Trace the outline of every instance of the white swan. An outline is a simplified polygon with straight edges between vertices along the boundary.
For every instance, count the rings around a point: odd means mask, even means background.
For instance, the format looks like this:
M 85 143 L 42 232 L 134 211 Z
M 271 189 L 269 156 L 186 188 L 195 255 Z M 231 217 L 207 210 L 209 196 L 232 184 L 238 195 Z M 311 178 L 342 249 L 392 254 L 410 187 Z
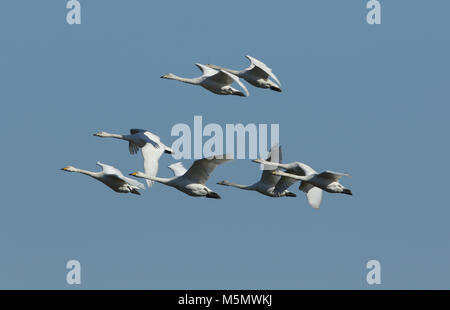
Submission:
M 240 81 L 238 77 L 230 73 L 223 70 L 217 70 L 213 69 L 201 64 L 197 63 L 196 62 L 196 66 L 203 72 L 202 76 L 195 78 L 185 78 L 179 77 L 171 73 L 161 76 L 161 78 L 168 79 L 177 80 L 186 83 L 195 85 L 199 85 L 212 92 L 216 94 L 223 95 L 249 96 L 248 91 L 244 84 Z M 231 83 L 235 82 L 244 90 L 245 94 L 238 90 L 231 87 Z
M 281 83 L 269 67 L 262 62 L 250 56 L 246 55 L 246 56 L 250 61 L 251 63 L 249 67 L 243 70 L 238 71 L 225 68 L 211 64 L 207 64 L 208 67 L 218 70 L 223 70 L 227 72 L 231 73 L 245 80 L 252 85 L 256 87 L 263 88 L 269 88 L 275 91 L 281 92 Z M 272 78 L 277 83 L 275 83 L 268 78 Z
M 278 171 L 272 171 L 274 175 L 282 176 L 274 192 L 278 194 L 282 192 L 288 188 L 298 180 L 302 180 L 299 190 L 305 192 L 307 196 L 308 202 L 312 207 L 318 209 L 322 199 L 322 190 L 332 193 L 340 193 L 352 195 L 351 189 L 346 188 L 339 183 L 339 179 L 343 176 L 348 176 L 348 174 L 326 171 L 319 174 L 311 167 L 301 162 L 295 162 L 287 164 L 274 163 L 259 159 L 253 161 L 259 163 L 266 165 L 272 165 L 278 168 L 286 169 L 286 172 Z
M 144 161 L 144 170 L 147 175 L 152 176 L 156 176 L 158 169 L 158 162 L 163 153 L 174 154 L 173 150 L 165 145 L 160 141 L 160 137 L 146 130 L 140 129 L 130 129 L 130 135 L 113 134 L 101 131 L 95 134 L 93 136 L 114 138 L 124 140 L 129 142 L 129 150 L 130 154 L 136 154 L 140 148 Z M 150 187 L 154 182 L 147 180 L 148 187 Z
M 133 179 L 124 176 L 121 171 L 112 166 L 104 164 L 97 162 L 96 164 L 103 168 L 101 172 L 93 172 L 76 168 L 72 166 L 68 166 L 61 169 L 68 172 L 76 172 L 84 174 L 94 178 L 100 181 L 109 187 L 116 192 L 123 193 L 131 193 L 139 195 L 138 189 L 145 189 L 145 186 L 141 183 Z
M 271 171 L 269 167 L 265 167 L 263 172 L 259 181 L 251 185 L 243 185 L 232 183 L 226 180 L 218 182 L 219 185 L 229 186 L 245 190 L 256 191 L 264 195 L 271 197 L 278 197 L 282 196 L 291 197 L 296 197 L 296 194 L 290 192 L 285 190 L 275 195 L 274 191 L 276 186 L 280 179 L 280 177 L 273 174 L 272 175 L 273 169 Z M 266 161 L 270 162 L 272 157 L 275 157 L 273 152 L 278 152 L 279 161 L 281 161 L 281 148 L 277 145 L 272 147 L 268 157 Z
M 204 185 L 217 166 L 233 159 L 228 155 L 223 155 L 221 156 L 215 156 L 196 160 L 187 171 L 180 162 L 169 166 L 169 167 L 174 173 L 174 177 L 170 178 L 164 178 L 149 176 L 141 172 L 136 172 L 129 174 L 136 177 L 143 178 L 158 182 L 175 188 L 191 196 L 213 198 L 218 199 L 222 197 Z

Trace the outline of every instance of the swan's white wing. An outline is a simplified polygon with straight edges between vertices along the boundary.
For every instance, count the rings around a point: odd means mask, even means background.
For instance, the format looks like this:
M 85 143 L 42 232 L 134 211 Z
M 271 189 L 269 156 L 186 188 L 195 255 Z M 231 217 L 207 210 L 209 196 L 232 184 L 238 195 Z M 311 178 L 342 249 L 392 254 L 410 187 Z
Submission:
M 308 200 L 308 202 L 313 208 L 318 209 L 320 206 L 322 198 L 323 193 L 322 189 L 321 189 L 310 184 L 305 182 L 302 182 L 299 188 L 301 191 L 305 192 Z
M 349 174 L 336 172 L 330 171 L 325 171 L 319 174 L 318 173 L 318 177 L 322 178 L 335 182 L 339 181 L 339 179 L 343 176 L 349 176 Z
M 220 70 L 220 71 L 213 75 L 206 78 L 210 81 L 220 84 L 224 85 L 222 86 L 230 85 L 234 82 L 236 82 L 244 91 L 247 97 L 248 95 L 249 97 L 249 92 L 245 86 L 236 75 L 230 73 L 223 70 Z
M 274 192 L 275 195 L 278 195 L 282 193 L 286 190 L 296 182 L 298 181 L 298 180 L 288 177 L 283 176 L 278 182 L 275 187 Z
M 182 164 L 181 162 L 177 162 L 177 163 L 169 165 L 168 168 L 173 172 L 175 176 L 181 176 L 185 174 L 187 170 Z
M 130 129 L 130 133 L 129 150 L 130 154 L 136 154 L 140 150 L 138 149 L 147 143 L 148 143 L 152 144 L 155 148 L 160 147 L 159 143 L 160 139 L 159 137 L 146 130 L 140 129 Z
M 264 170 L 261 176 L 260 182 L 262 182 L 262 183 L 274 186 L 278 183 L 281 177 L 276 175 L 272 174 L 273 170 Z
M 316 171 L 309 166 L 300 162 L 295 162 L 285 165 L 289 167 L 290 168 L 286 169 L 286 173 L 287 173 L 300 176 L 306 176 L 317 173 L 316 172 Z M 274 190 L 275 195 L 276 194 L 280 194 L 285 190 L 286 190 L 298 180 L 287 176 L 283 176 L 277 184 Z
M 229 155 L 223 155 L 221 156 L 214 156 L 194 161 L 192 165 L 182 177 L 192 181 L 196 183 L 202 184 L 204 185 L 216 167 L 221 164 L 233 160 Z
M 272 69 L 270 68 L 262 62 L 248 55 L 245 56 L 250 60 L 251 64 L 249 68 L 246 69 L 250 71 L 256 75 L 258 75 L 266 79 L 270 76 L 273 79 L 277 82 L 280 87 L 281 87 L 281 83 L 272 71 Z
M 279 176 L 272 174 L 274 166 L 268 165 L 264 165 L 264 169 L 261 176 L 260 182 L 271 185 L 275 186 L 280 180 L 280 176 Z M 282 147 L 277 144 L 276 144 L 272 146 L 266 161 L 273 162 L 281 163 L 282 161 L 282 155 L 281 148 Z
M 205 76 L 211 76 L 217 73 L 218 71 L 214 69 L 198 63 L 194 64 L 202 71 L 204 77 Z
M 121 179 L 125 182 L 134 187 L 140 188 L 141 189 L 145 189 L 145 188 L 144 184 L 141 183 L 134 179 L 126 177 L 122 175 L 120 178 Z
M 302 176 L 306 176 L 317 173 L 314 169 L 307 165 L 303 163 L 299 162 L 295 162 L 292 168 L 293 169 L 288 169 L 286 172 Z
M 97 162 L 97 166 L 98 165 L 103 168 L 103 172 L 107 177 L 122 181 L 123 183 L 127 183 L 130 185 L 143 189 L 145 189 L 144 185 L 141 183 L 133 179 L 124 176 L 120 170 L 112 166 L 104 164 L 100 162 Z
M 286 169 L 286 173 L 287 173 L 300 176 L 307 176 L 307 175 L 315 173 L 315 172 L 312 168 L 305 164 L 299 162 L 296 162 L 288 164 L 285 166 L 289 166 L 289 169 Z M 275 195 L 276 194 L 280 194 L 286 190 L 296 182 L 299 180 L 287 176 L 283 176 L 277 184 L 274 190 Z
M 160 137 L 146 130 L 144 130 L 134 133 L 134 136 L 136 136 L 136 138 L 140 140 L 141 143 L 149 143 L 153 145 L 153 146 L 157 148 L 160 147 Z
M 154 134 L 149 131 L 145 131 L 144 134 L 148 139 L 156 143 L 159 143 L 160 141 L 160 137 Z
M 147 130 L 139 129 L 130 129 L 131 136 L 132 135 L 137 135 L 147 143 L 155 144 L 160 142 L 160 137 L 151 132 Z
M 157 173 L 158 169 L 158 162 L 165 149 L 160 141 L 160 137 L 146 130 L 140 129 L 131 129 L 130 133 L 138 139 L 139 139 L 140 143 L 145 145 L 141 149 L 144 161 L 144 168 L 145 174 L 155 177 Z M 132 150 L 137 152 L 136 147 L 138 148 L 137 144 L 130 142 L 130 153 Z M 150 180 L 146 180 L 148 187 L 150 187 L 154 182 Z
M 104 164 L 98 161 L 97 160 L 96 164 L 101 167 L 104 173 L 107 174 L 112 174 L 120 175 L 122 174 L 121 171 L 114 167 L 110 165 Z
M 164 151 L 164 148 L 160 147 L 156 148 L 151 144 L 147 143 L 141 150 L 144 161 L 144 170 L 146 175 L 154 177 L 157 175 L 158 167 L 158 162 Z M 146 180 L 148 187 L 151 187 L 154 182 L 150 180 L 146 179 Z
M 230 73 L 223 70 L 221 70 L 221 72 L 227 75 L 233 79 L 244 91 L 247 97 L 248 95 L 249 97 L 249 93 L 246 87 L 240 80 L 236 75 Z

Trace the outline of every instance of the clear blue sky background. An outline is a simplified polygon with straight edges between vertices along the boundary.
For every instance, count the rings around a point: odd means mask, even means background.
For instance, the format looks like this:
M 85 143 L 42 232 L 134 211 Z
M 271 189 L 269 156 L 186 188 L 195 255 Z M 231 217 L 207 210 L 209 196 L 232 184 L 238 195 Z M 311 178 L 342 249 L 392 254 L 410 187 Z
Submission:
M 383 284 L 376 288 L 449 288 L 450 269 L 448 184 L 449 82 L 449 2 L 444 0 L 420 1 L 382 1 L 382 25 L 372 27 L 366 23 L 366 1 L 98 1 L 82 1 L 82 25 L 67 26 L 65 1 L 7 1 L 0 4 L 0 86 L 2 149 L 0 228 L 0 288 L 74 288 L 65 283 L 67 260 L 78 259 L 82 266 L 82 288 L 189 289 L 251 288 L 256 289 L 375 289 L 366 283 L 366 261 L 377 258 L 381 263 Z M 194 115 L 202 115 L 205 123 L 279 123 L 285 162 L 301 160 L 320 171 L 327 169 L 352 173 L 341 181 L 353 190 L 354 196 L 325 194 L 320 211 L 312 209 L 299 191 L 297 199 L 273 199 L 254 193 L 215 185 L 221 178 L 245 184 L 259 179 L 259 166 L 243 159 L 226 164 L 215 171 L 208 184 L 223 196 L 221 200 L 193 198 L 158 183 L 141 196 L 117 194 L 90 178 L 58 170 L 68 164 L 95 171 L 97 160 L 114 165 L 126 173 L 142 169 L 142 157 L 129 155 L 125 142 L 92 137 L 99 129 L 124 134 L 131 128 L 146 128 L 156 133 L 170 145 L 174 139 L 169 133 L 175 123 L 192 124 Z M 219 64 L 233 68 L 247 67 L 246 53 L 260 59 L 272 67 L 283 84 L 282 94 L 249 86 L 250 98 L 217 96 L 202 89 L 158 78 L 169 71 L 184 76 L 198 76 L 194 62 Z M 174 161 L 167 155 L 160 160 L 160 176 L 170 176 L 167 166 Z

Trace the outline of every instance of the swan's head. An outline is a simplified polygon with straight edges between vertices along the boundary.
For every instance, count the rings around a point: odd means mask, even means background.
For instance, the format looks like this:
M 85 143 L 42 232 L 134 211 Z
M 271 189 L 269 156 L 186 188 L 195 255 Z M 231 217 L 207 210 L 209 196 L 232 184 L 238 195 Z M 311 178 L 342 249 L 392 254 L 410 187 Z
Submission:
M 146 175 L 144 173 L 137 171 L 139 172 L 135 172 L 128 174 L 131 176 L 133 176 L 139 178 L 145 178 Z
M 106 137 L 108 134 L 105 132 L 101 131 L 96 133 L 95 132 L 94 136 L 101 137 Z
M 167 74 L 164 75 L 160 77 L 162 78 L 165 79 L 171 79 L 175 78 L 175 75 L 171 73 Z
M 265 162 L 261 159 L 256 159 L 252 160 L 252 162 L 257 163 L 263 164 L 261 163 Z
M 63 168 L 60 170 L 71 172 L 75 172 L 77 171 L 76 168 L 75 168 L 72 166 L 67 166 Z

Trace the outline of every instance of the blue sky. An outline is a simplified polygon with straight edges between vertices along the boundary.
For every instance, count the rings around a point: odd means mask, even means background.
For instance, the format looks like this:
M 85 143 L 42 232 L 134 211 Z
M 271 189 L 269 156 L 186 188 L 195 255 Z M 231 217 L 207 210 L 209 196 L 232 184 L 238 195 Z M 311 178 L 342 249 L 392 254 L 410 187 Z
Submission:
M 448 100 L 450 40 L 448 34 L 449 1 L 382 1 L 382 25 L 371 26 L 366 23 L 366 1 L 193 1 L 82 1 L 82 25 L 67 25 L 65 1 L 2 1 L 0 12 L 0 74 L 1 128 L 3 141 L 0 222 L 0 288 L 115 289 L 241 289 L 386 289 L 449 288 L 450 266 L 448 184 L 449 167 L 448 124 Z M 341 181 L 353 190 L 354 196 L 325 194 L 320 211 L 312 209 L 295 186 L 296 198 L 273 199 L 254 193 L 216 185 L 222 178 L 247 185 L 259 179 L 259 167 L 245 159 L 219 166 L 207 184 L 223 196 L 221 200 L 193 198 L 158 183 L 141 196 L 117 194 L 92 179 L 58 170 L 68 164 L 93 171 L 97 160 L 116 166 L 126 173 L 142 169 L 142 157 L 129 155 L 125 142 L 95 138 L 91 135 L 100 130 L 124 134 L 131 128 L 145 128 L 159 135 L 169 145 L 176 139 L 169 134 L 176 123 L 193 124 L 194 115 L 202 115 L 204 123 L 280 124 L 280 137 L 285 162 L 302 161 L 317 169 L 349 172 L 352 176 Z M 199 75 L 194 63 L 213 63 L 232 68 L 247 67 L 246 53 L 272 66 L 283 85 L 283 93 L 249 87 L 250 97 L 217 96 L 202 89 L 158 78 L 169 71 L 186 77 Z M 82 285 L 74 288 L 66 283 L 66 261 L 77 258 L 82 265 Z M 366 262 L 372 259 L 381 261 L 382 285 L 373 288 L 366 283 Z M 169 176 L 167 166 L 175 161 L 166 155 L 160 161 L 159 176 Z

